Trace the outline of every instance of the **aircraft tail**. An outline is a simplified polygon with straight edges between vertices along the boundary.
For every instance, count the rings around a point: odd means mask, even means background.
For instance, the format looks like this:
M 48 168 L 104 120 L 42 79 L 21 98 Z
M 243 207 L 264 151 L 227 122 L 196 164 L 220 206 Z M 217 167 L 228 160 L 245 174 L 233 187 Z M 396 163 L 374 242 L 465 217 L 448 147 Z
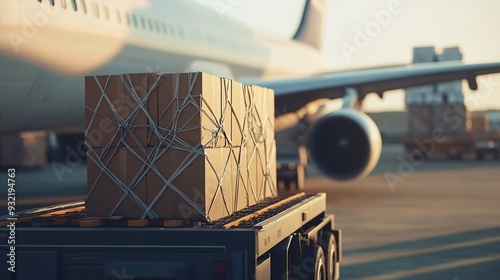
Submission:
M 304 10 L 301 21 L 293 39 L 304 43 L 309 45 L 317 49 L 321 50 L 323 46 L 324 26 L 325 17 L 324 19 L 325 9 L 325 0 L 306 0 Z

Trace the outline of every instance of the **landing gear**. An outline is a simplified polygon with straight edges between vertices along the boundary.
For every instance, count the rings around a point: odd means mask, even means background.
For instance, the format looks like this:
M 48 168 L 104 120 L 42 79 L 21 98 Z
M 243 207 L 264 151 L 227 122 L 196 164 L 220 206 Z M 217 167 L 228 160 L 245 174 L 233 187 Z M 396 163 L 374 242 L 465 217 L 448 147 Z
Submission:
M 297 154 L 285 156 L 281 158 L 278 156 L 279 161 L 280 161 L 277 165 L 277 171 L 278 187 L 279 193 L 298 193 L 303 191 L 305 183 L 307 160 L 307 151 L 304 146 L 300 146 L 297 150 Z
M 277 174 L 278 178 L 278 187 L 280 193 L 296 193 L 304 191 L 305 177 L 305 166 L 301 165 L 296 165 L 290 162 L 287 166 L 279 165 L 278 166 Z

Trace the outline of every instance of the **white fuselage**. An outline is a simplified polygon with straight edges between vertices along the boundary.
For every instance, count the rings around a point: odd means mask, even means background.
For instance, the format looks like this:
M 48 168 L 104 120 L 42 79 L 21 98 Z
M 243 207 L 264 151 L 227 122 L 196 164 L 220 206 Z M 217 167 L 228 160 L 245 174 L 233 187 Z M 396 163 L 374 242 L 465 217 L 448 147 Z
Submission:
M 0 132 L 67 127 L 82 128 L 84 117 L 84 76 L 88 75 L 142 72 L 175 72 L 202 71 L 221 76 L 240 79 L 260 77 L 265 78 L 308 75 L 331 70 L 328 60 L 317 50 L 297 41 L 278 41 L 267 38 L 235 20 L 220 14 L 214 9 L 194 4 L 190 1 L 130 0 L 126 1 L 114 0 L 102 1 L 90 0 L 27 0 L 1 0 L 0 8 Z

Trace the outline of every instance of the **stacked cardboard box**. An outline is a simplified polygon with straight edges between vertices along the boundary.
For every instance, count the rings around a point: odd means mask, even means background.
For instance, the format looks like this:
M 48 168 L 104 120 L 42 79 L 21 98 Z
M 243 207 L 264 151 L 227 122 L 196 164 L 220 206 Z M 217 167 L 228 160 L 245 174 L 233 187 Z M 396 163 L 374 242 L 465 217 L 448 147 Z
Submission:
M 462 80 L 457 81 L 445 82 L 437 84 L 436 93 L 442 97 L 441 99 L 446 99 L 447 103 L 453 104 L 458 103 L 463 103 L 463 99 Z M 448 48 L 444 48 L 441 54 L 437 56 L 437 61 L 441 62 L 452 61 L 463 61 L 463 56 L 459 48 L 460 47 L 450 47 Z
M 414 87 L 405 89 L 406 92 L 405 97 L 405 104 L 408 106 L 417 106 L 423 104 L 428 104 L 432 96 L 434 89 L 434 85 L 424 85 L 422 86 Z M 413 50 L 413 64 L 424 63 L 430 63 L 436 61 L 436 52 L 434 47 L 415 47 Z
M 465 106 L 462 104 L 441 104 L 439 105 L 427 105 L 411 106 L 407 108 L 408 112 L 408 123 L 409 135 L 415 137 L 430 137 L 435 129 L 438 129 L 449 136 L 465 136 L 467 133 L 467 112 Z
M 456 104 L 464 104 L 464 98 L 462 90 L 462 81 L 453 81 L 451 82 L 445 82 L 434 85 L 427 85 L 406 89 L 405 100 L 406 107 L 425 105 Z M 413 64 L 424 63 L 454 61 L 461 61 L 463 57 L 458 47 L 444 48 L 440 54 L 436 53 L 435 47 L 415 47 L 413 50 Z
M 253 86 L 245 86 L 237 82 L 202 73 L 165 74 L 140 74 L 86 77 L 86 141 L 89 148 L 87 213 L 91 216 L 122 216 L 142 218 L 174 218 L 213 220 L 227 215 L 277 194 L 276 181 L 276 164 L 274 134 L 274 96 L 272 90 Z
M 484 133 L 490 131 L 488 114 L 484 112 L 471 112 L 470 115 L 469 120 L 467 126 L 468 130 L 473 133 Z
M 467 133 L 467 112 L 465 106 L 462 104 L 443 104 L 439 105 L 432 105 L 432 124 L 433 128 L 439 128 L 445 135 L 450 136 L 465 136 Z
M 429 137 L 432 132 L 432 112 L 431 107 L 422 105 L 418 106 L 414 105 L 407 108 L 408 112 L 408 123 L 409 135 L 413 137 Z

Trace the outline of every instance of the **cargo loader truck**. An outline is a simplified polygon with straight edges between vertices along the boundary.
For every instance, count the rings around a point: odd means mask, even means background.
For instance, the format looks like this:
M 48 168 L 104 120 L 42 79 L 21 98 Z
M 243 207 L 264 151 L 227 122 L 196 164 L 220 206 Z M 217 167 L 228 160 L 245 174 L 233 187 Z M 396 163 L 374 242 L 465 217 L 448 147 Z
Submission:
M 278 194 L 276 151 L 274 128 L 274 92 L 270 89 L 244 85 L 237 82 L 203 73 L 144 73 L 85 77 L 86 93 L 85 99 L 87 163 L 87 199 L 82 201 L 24 211 L 16 211 L 15 199 L 9 199 L 8 215 L 0 218 L 0 262 L 4 267 L 0 271 L 0 279 L 49 279 L 53 280 L 120 279 L 201 279 L 205 280 L 238 279 L 305 279 L 324 280 L 339 279 L 339 266 L 342 255 L 342 232 L 336 228 L 334 216 L 326 213 L 326 193 L 306 194 L 299 191 L 288 194 Z M 14 195 L 15 170 L 10 177 Z
M 342 257 L 341 230 L 335 229 L 334 216 L 326 214 L 326 197 L 325 193 L 309 194 L 299 194 L 272 198 L 210 223 L 199 223 L 184 224 L 179 220 L 137 220 L 118 218 L 98 219 L 86 218 L 84 214 L 85 206 L 83 201 L 30 210 L 2 217 L 0 221 L 0 259 L 3 267 L 0 273 L 0 279 L 79 279 L 275 279 L 339 279 L 339 265 Z M 13 267 L 14 272 L 7 268 Z

